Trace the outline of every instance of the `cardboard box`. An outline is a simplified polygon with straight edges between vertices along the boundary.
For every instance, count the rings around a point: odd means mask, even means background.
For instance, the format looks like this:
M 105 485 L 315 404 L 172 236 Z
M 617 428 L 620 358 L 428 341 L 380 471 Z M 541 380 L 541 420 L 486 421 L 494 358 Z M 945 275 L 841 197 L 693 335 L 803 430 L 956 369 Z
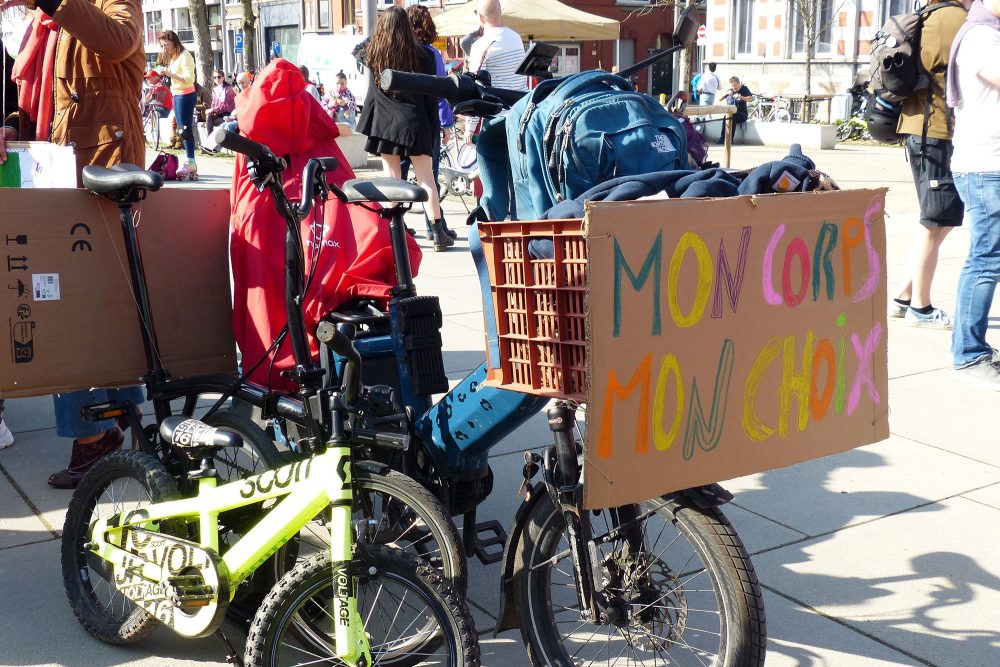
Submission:
M 0 322 L 4 324 L 6 348 L 0 356 L 0 394 L 3 398 L 42 395 L 86 388 L 135 384 L 147 370 L 118 209 L 113 204 L 82 189 L 28 190 L 11 189 L 0 191 L 0 228 L 2 287 L 0 291 Z M 163 366 L 175 378 L 210 372 L 233 372 L 237 366 L 233 335 L 228 254 L 229 224 L 229 191 L 163 189 L 136 206 L 139 215 L 136 222 Z
M 585 458 L 585 506 L 593 508 L 636 502 L 677 490 L 784 466 L 888 438 L 884 189 L 754 196 L 725 199 L 591 203 L 586 210 L 589 268 L 587 283 L 587 366 L 589 381 Z

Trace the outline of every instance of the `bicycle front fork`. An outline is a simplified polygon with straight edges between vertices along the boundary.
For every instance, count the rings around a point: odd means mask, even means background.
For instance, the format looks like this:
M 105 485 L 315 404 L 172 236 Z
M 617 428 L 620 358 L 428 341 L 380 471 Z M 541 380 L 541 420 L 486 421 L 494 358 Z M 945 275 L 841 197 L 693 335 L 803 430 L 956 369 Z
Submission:
M 576 406 L 559 400 L 547 413 L 548 423 L 554 437 L 554 445 L 547 456 L 545 481 L 550 494 L 564 517 L 572 559 L 582 619 L 591 622 L 598 622 L 603 614 L 598 600 L 602 587 L 599 571 L 595 571 L 593 561 L 597 559 L 597 552 L 593 541 L 589 517 L 583 507 L 583 488 L 574 430 Z

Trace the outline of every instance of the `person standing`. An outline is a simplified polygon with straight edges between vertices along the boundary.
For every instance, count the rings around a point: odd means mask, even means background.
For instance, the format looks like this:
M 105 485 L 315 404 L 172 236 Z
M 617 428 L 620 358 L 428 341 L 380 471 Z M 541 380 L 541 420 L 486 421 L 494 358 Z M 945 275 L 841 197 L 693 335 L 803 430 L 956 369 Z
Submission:
M 489 72 L 492 87 L 520 91 L 527 91 L 527 78 L 515 73 L 525 55 L 524 45 L 518 33 L 502 24 L 502 9 L 499 0 L 478 0 L 477 13 L 481 26 L 481 36 L 476 39 L 467 50 L 468 55 L 466 63 L 469 72 L 476 73 L 483 71 Z M 480 118 L 468 116 L 465 121 L 466 131 L 466 141 L 472 141 L 479 124 Z
M 0 449 L 4 449 L 14 444 L 14 437 L 11 431 L 3 419 L 4 400 L 0 398 Z
M 721 83 L 717 75 L 715 74 L 717 67 L 716 63 L 712 62 L 706 64 L 706 69 L 700 78 L 697 90 L 698 96 L 698 105 L 709 106 L 714 105 Z
M 26 40 L 11 73 L 18 86 L 19 119 L 16 134 L 7 126 L 0 135 L 0 164 L 6 160 L 5 141 L 14 139 L 50 141 L 59 145 L 74 145 L 78 185 L 84 165 L 110 166 L 121 162 L 143 164 L 145 152 L 139 103 L 145 62 L 142 37 L 142 10 L 139 0 L 106 0 L 99 5 L 86 0 L 37 0 L 37 9 Z M 96 459 L 121 448 L 124 440 L 122 429 L 112 420 L 85 423 L 81 418 L 81 407 L 108 401 L 128 401 L 137 406 L 143 402 L 143 391 L 139 388 L 103 389 L 55 394 L 54 399 L 57 436 L 74 438 L 69 467 L 51 475 L 47 483 L 57 488 L 74 488 Z M 5 8 L 30 5 L 24 0 L 6 0 Z
M 952 329 L 952 318 L 945 312 L 931 304 L 931 287 L 938 260 L 940 246 L 951 231 L 962 224 L 964 208 L 954 184 L 950 165 L 952 151 L 953 115 L 945 100 L 947 71 L 952 44 L 966 17 L 971 0 L 961 3 L 932 0 L 927 6 L 942 5 L 927 16 L 922 29 L 920 44 L 920 63 L 923 71 L 929 73 L 928 86 L 912 95 L 904 101 L 897 129 L 898 134 L 906 135 L 905 144 L 920 207 L 920 225 L 911 247 L 909 272 L 896 297 L 890 303 L 888 311 L 889 318 L 903 318 L 907 325 L 926 328 Z
M 440 53 L 433 45 L 437 38 L 437 32 L 428 9 L 421 5 L 412 5 L 406 9 L 411 26 L 418 41 L 434 56 L 437 76 L 444 76 L 446 72 L 443 59 Z M 449 128 L 454 125 L 455 117 L 450 105 L 444 98 L 438 98 L 438 108 L 439 124 L 441 128 Z M 435 183 L 439 183 L 439 176 L 441 145 L 441 132 L 436 133 L 432 157 L 432 169 Z M 445 232 L 453 239 L 457 238 L 457 232 L 449 228 L 442 210 L 440 218 Z M 426 236 L 427 240 L 433 240 L 433 234 L 431 228 L 431 221 L 425 210 Z M 404 161 L 401 167 L 402 178 L 406 179 L 409 167 L 408 161 Z
M 359 59 L 367 66 L 369 75 L 368 95 L 358 121 L 357 131 L 367 136 L 365 151 L 381 157 L 385 176 L 401 178 L 401 158 L 410 157 L 418 181 L 428 194 L 427 208 L 433 218 L 432 227 L 434 251 L 444 251 L 455 243 L 443 228 L 437 185 L 432 172 L 432 153 L 435 143 L 434 137 L 440 133 L 437 98 L 429 95 L 406 93 L 384 93 L 378 84 L 383 71 L 389 69 L 434 75 L 436 67 L 432 54 L 417 41 L 405 11 L 394 5 L 379 15 L 374 33 L 356 49 Z
M 171 30 L 165 30 L 160 33 L 160 44 L 162 51 L 162 58 L 166 65 L 161 71 L 162 75 L 170 79 L 174 106 L 174 112 L 186 155 L 186 162 L 179 171 L 189 175 L 197 175 L 197 165 L 195 159 L 195 110 L 197 99 L 195 61 L 190 51 L 184 48 L 177 34 Z
M 952 345 L 953 366 L 956 379 L 992 390 L 1000 390 L 1000 364 L 995 350 L 986 340 L 990 311 L 1000 271 L 1000 112 L 1000 0 L 976 0 L 969 10 L 967 19 L 956 37 L 952 46 L 948 71 L 947 104 L 955 109 L 954 151 L 951 166 L 958 192 L 965 206 L 965 219 L 970 235 L 969 253 L 959 277 Z

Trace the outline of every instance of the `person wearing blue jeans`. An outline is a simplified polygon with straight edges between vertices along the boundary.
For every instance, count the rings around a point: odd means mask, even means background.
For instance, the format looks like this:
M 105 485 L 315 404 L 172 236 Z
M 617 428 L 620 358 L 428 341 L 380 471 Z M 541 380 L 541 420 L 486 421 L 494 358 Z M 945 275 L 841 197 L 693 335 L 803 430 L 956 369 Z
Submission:
M 1000 107 L 1000 0 L 977 1 L 971 7 L 966 21 L 956 37 L 949 62 L 947 101 L 955 110 L 954 152 L 951 163 L 957 189 L 965 207 L 965 219 L 970 235 L 969 253 L 959 278 L 952 343 L 953 363 L 956 379 L 985 388 L 1000 391 L 1000 364 L 995 350 L 986 340 L 990 310 L 1000 273 L 1000 116 L 997 112 Z
M 136 409 L 144 402 L 144 392 L 142 386 L 122 389 L 92 389 L 53 395 L 56 423 L 56 432 L 59 437 L 73 438 L 71 458 L 68 467 L 49 476 L 48 483 L 55 488 L 68 489 L 76 488 L 83 476 L 98 459 L 120 449 L 124 441 L 123 429 L 128 427 L 126 418 L 88 422 L 82 419 L 81 412 L 84 407 L 114 401 L 129 401 Z
M 195 61 L 191 52 L 185 49 L 176 33 L 171 30 L 165 30 L 160 33 L 161 59 L 166 65 L 159 72 L 171 81 L 170 87 L 173 98 L 173 107 L 178 130 L 181 135 L 187 158 L 180 171 L 182 175 L 192 176 L 197 174 L 197 166 L 195 160 L 195 142 L 194 135 L 196 131 L 194 113 L 197 100 L 197 92 L 195 82 Z

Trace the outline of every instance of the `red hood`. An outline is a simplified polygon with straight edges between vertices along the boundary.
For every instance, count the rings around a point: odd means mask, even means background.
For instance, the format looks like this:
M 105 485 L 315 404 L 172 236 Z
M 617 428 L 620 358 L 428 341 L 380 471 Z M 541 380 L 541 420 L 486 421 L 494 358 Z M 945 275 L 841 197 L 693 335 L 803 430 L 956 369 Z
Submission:
M 336 138 L 339 134 L 336 124 L 313 96 L 305 90 L 306 84 L 297 66 L 287 60 L 279 58 L 271 62 L 258 74 L 252 85 L 237 96 L 236 110 L 240 131 L 246 136 L 269 147 L 275 154 L 306 153 L 317 143 Z

